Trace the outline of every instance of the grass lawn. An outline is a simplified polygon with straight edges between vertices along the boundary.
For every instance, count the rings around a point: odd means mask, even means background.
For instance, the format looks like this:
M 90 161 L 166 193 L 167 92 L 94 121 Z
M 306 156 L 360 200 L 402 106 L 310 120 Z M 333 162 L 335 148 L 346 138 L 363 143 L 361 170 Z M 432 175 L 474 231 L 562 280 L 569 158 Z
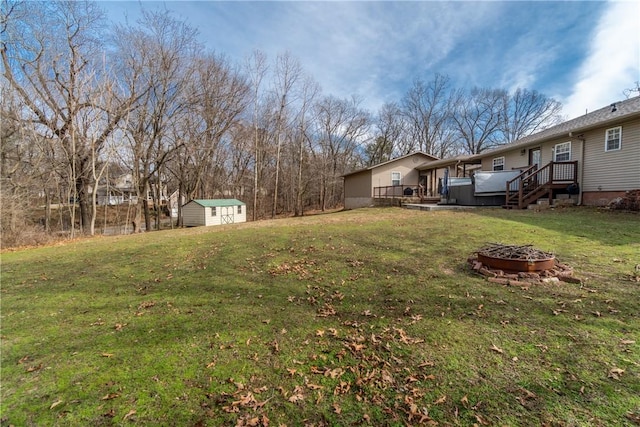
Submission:
M 1 269 L 1 426 L 169 425 L 184 426 L 225 425 L 371 425 L 640 426 L 640 215 L 581 208 L 541 212 L 486 209 L 462 212 L 423 212 L 391 208 L 357 210 L 301 218 L 83 240 L 61 245 L 3 253 Z M 552 283 L 523 288 L 493 284 L 470 273 L 465 260 L 485 243 L 532 244 L 573 267 L 582 284 Z

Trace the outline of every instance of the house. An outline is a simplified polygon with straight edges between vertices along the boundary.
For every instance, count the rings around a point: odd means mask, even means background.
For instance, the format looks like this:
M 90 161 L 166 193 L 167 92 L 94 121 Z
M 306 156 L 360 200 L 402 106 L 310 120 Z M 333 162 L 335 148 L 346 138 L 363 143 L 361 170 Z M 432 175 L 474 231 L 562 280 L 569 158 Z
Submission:
M 207 199 L 205 200 L 192 200 L 182 206 L 182 211 L 183 225 L 188 227 L 193 226 L 208 226 L 246 222 L 246 204 L 236 199 Z
M 437 160 L 437 158 L 422 152 L 416 152 L 343 175 L 344 183 L 344 209 L 350 209 L 371 206 L 376 198 L 394 198 L 406 195 L 419 195 L 421 189 L 426 192 L 433 190 L 435 183 L 430 181 L 420 182 L 420 172 L 415 168 L 423 163 Z
M 133 184 L 132 174 L 122 172 L 117 174 L 112 178 L 104 178 L 98 187 L 96 195 L 98 205 L 119 205 L 125 203 L 133 203 L 137 202 L 136 189 Z
M 437 160 L 430 159 L 413 167 L 415 172 L 405 171 L 405 176 L 411 177 L 412 182 L 428 184 L 427 192 L 432 195 L 435 185 L 444 202 L 467 205 L 501 205 L 508 208 L 524 208 L 543 199 L 548 199 L 550 203 L 560 198 L 571 199 L 577 204 L 592 205 L 606 205 L 612 200 L 624 195 L 626 191 L 640 189 L 640 96 L 613 103 L 613 104 L 480 154 Z M 389 167 L 381 168 L 390 162 L 345 175 L 345 208 L 347 204 L 346 194 L 354 194 L 354 178 L 361 176 L 363 182 L 373 181 L 366 176 L 366 171 L 384 170 L 388 175 Z M 372 189 L 373 194 L 378 194 L 384 187 Z M 411 162 L 402 161 L 405 167 L 409 167 Z M 400 159 L 411 159 L 413 154 Z
M 473 157 L 481 162 L 483 172 L 504 170 L 521 171 L 518 176 L 505 185 L 507 207 L 523 208 L 543 197 L 553 200 L 558 194 L 568 194 L 575 197 L 576 204 L 595 205 L 604 205 L 616 198 L 624 195 L 626 191 L 640 188 L 640 96 L 613 103 L 613 104 L 487 152 Z

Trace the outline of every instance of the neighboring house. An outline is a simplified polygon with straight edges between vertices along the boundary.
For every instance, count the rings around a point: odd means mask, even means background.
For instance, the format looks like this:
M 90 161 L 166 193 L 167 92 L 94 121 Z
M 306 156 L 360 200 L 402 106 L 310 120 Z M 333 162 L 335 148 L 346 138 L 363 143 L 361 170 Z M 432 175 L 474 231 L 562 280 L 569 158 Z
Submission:
M 206 200 L 192 200 L 182 206 L 182 211 L 183 225 L 188 227 L 193 226 L 207 226 L 246 222 L 246 204 L 236 199 L 208 199 Z
M 134 184 L 132 173 L 120 173 L 102 179 L 96 193 L 98 205 L 118 205 L 126 203 L 133 204 L 137 204 L 138 200 L 137 193 L 137 189 Z M 155 199 L 155 191 L 159 190 L 159 196 L 160 204 L 165 204 L 168 200 L 166 183 L 164 181 L 159 188 L 155 179 L 150 182 L 144 198 L 152 204 Z
M 640 188 L 640 97 L 634 97 L 608 106 L 480 154 L 425 162 L 415 167 L 421 183 L 430 183 L 431 191 L 435 181 L 442 183 L 446 171 L 448 177 L 468 177 L 448 188 L 447 201 L 453 198 L 455 203 L 473 205 L 502 205 L 515 208 L 524 208 L 544 197 L 550 201 L 558 197 L 572 197 L 578 204 L 593 205 L 604 205 L 628 191 Z M 377 170 L 384 163 L 367 170 Z M 347 181 L 345 177 L 345 195 L 347 192 Z
M 399 197 L 409 193 L 417 196 L 421 189 L 428 193 L 436 184 L 432 182 L 420 182 L 420 174 L 416 167 L 430 161 L 438 160 L 437 158 L 422 152 L 415 152 L 410 154 L 373 166 L 343 175 L 344 181 L 344 209 L 351 209 L 370 206 L 374 204 L 374 198 Z
M 97 190 L 97 205 L 117 205 L 125 203 L 137 203 L 136 188 L 133 186 L 132 173 L 121 173 L 100 185 Z
M 167 208 L 172 219 L 178 217 L 179 206 L 185 205 L 186 199 L 185 195 L 179 195 L 179 191 L 175 190 L 168 198 L 167 203 Z

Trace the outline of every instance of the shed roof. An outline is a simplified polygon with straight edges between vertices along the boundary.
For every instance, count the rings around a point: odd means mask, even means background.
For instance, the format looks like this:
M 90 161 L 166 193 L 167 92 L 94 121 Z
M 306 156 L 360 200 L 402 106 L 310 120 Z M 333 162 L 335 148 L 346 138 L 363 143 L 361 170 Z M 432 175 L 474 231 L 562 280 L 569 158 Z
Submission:
M 222 207 L 229 206 L 246 205 L 245 203 L 236 199 L 195 199 L 188 202 L 194 202 L 204 207 Z

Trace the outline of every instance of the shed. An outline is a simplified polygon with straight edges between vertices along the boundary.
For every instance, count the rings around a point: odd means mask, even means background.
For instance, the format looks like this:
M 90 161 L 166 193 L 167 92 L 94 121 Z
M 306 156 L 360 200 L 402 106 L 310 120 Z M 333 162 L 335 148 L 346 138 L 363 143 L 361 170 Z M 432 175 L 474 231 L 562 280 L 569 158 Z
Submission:
M 188 227 L 193 226 L 208 226 L 246 222 L 246 204 L 236 199 L 194 199 L 182 206 L 183 225 Z

